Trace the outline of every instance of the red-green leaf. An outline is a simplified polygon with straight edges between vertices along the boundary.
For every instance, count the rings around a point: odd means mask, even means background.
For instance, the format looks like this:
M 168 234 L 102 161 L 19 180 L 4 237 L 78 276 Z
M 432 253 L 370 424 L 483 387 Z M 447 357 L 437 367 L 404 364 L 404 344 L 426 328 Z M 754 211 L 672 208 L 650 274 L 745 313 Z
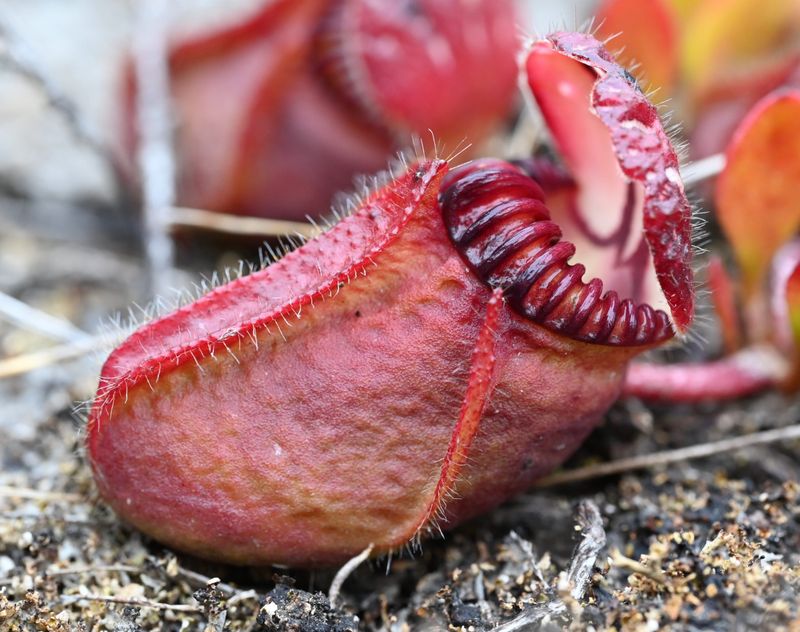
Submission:
M 782 248 L 775 258 L 772 268 L 771 306 L 775 325 L 775 340 L 779 347 L 788 353 L 795 354 L 800 350 L 800 241 L 794 240 Z
M 705 0 L 699 4 L 689 16 L 685 25 L 682 41 L 682 73 L 691 94 L 698 98 L 721 81 L 730 81 L 731 76 L 744 72 L 749 74 L 748 65 L 774 53 L 782 47 L 792 48 L 792 26 L 797 27 L 798 13 L 795 0 L 760 0 L 755 7 L 753 0 Z
M 800 240 L 795 239 L 784 246 L 775 257 L 772 268 L 771 305 L 775 343 L 789 360 L 791 368 L 783 384 L 784 388 L 794 391 L 800 388 Z
M 797 184 L 800 180 L 800 90 L 782 90 L 767 96 L 758 103 L 739 126 L 727 150 L 727 165 L 717 182 L 716 204 L 719 221 L 732 246 L 741 270 L 745 299 L 750 299 L 758 293 L 771 260 L 777 251 L 800 227 L 800 197 L 797 193 Z
M 742 337 L 741 321 L 736 306 L 736 298 L 733 283 L 719 256 L 714 256 L 709 260 L 708 271 L 708 283 L 715 312 L 719 321 L 724 348 L 727 353 L 732 353 L 741 347 Z
M 605 0 L 597 10 L 598 36 L 602 38 L 614 38 L 608 45 L 611 50 L 617 49 L 621 51 L 618 56 L 623 65 L 639 64 L 639 75 L 647 87 L 660 88 L 659 97 L 666 98 L 672 91 L 676 77 L 679 59 L 679 31 L 675 13 L 668 0 Z

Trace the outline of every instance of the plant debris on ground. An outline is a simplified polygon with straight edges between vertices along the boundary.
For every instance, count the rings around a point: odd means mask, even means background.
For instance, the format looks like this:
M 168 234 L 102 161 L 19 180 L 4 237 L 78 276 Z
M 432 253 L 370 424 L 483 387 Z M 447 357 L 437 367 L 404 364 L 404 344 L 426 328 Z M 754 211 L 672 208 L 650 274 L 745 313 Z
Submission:
M 529 629 L 622 630 L 800 630 L 800 446 L 797 442 L 766 446 L 578 484 L 534 490 L 439 540 L 425 542 L 421 553 L 366 562 L 346 581 L 335 609 L 325 596 L 335 571 L 234 568 L 206 563 L 163 548 L 122 523 L 96 499 L 89 470 L 82 453 L 81 421 L 74 404 L 92 395 L 102 350 L 88 357 L 0 380 L 0 589 L 0 630 L 295 630 L 302 631 L 387 630 L 525 630 Z M 140 271 L 136 259 L 109 239 L 106 247 L 80 252 L 39 228 L 20 226 L 0 240 L 0 253 L 13 253 L 17 265 L 2 280 L 0 290 L 80 323 L 124 307 L 122 286 L 134 287 Z M 798 423 L 800 402 L 774 393 L 723 406 L 665 406 L 649 409 L 635 401 L 619 403 L 566 467 L 650 453 Z M 576 525 L 586 501 L 598 509 L 605 543 L 592 563 L 580 598 L 575 599 L 570 579 L 576 548 L 587 536 Z M 53 344 L 17 327 L 3 327 L 0 342 L 4 356 Z M 95 257 L 112 275 L 69 258 Z

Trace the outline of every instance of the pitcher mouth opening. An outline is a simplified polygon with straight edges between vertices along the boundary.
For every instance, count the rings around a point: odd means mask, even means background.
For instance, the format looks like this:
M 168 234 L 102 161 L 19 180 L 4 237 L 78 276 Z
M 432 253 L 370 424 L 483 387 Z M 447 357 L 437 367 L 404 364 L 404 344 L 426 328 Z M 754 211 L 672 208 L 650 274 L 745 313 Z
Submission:
M 519 167 L 499 160 L 487 159 L 470 163 L 451 173 L 440 197 L 445 223 L 453 243 L 476 275 L 490 286 L 502 288 L 511 307 L 519 314 L 555 332 L 577 340 L 601 344 L 630 346 L 655 344 L 671 338 L 675 333 L 669 315 L 640 300 L 638 296 L 624 296 L 612 288 L 604 293 L 604 281 L 598 277 L 583 281 L 588 271 L 583 263 L 569 263 L 576 254 L 576 246 L 565 239 L 560 225 L 552 220 L 543 188 Z
M 662 342 L 687 330 L 694 314 L 691 263 L 691 213 L 679 174 L 678 159 L 655 109 L 632 78 L 593 37 L 584 34 L 556 33 L 530 45 L 523 61 L 524 82 L 550 131 L 561 164 L 547 159 L 532 159 L 514 165 L 497 160 L 476 161 L 454 171 L 447 179 L 440 200 L 450 236 L 460 253 L 483 281 L 503 289 L 515 311 L 555 332 L 586 342 L 613 345 L 648 345 Z

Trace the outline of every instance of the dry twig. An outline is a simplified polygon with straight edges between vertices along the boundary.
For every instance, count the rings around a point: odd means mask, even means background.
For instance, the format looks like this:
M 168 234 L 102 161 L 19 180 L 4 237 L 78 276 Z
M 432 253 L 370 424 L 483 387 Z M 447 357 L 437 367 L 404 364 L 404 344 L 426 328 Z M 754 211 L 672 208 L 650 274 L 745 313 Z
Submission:
M 611 554 L 611 562 L 613 566 L 626 571 L 644 576 L 659 584 L 663 585 L 667 583 L 663 573 L 660 569 L 654 569 L 642 563 L 625 556 L 619 551 L 615 549 Z
M 177 575 L 181 577 L 197 588 L 208 586 L 215 579 L 210 577 L 183 567 L 179 566 L 177 570 Z M 237 589 L 233 586 L 220 581 L 213 583 L 215 588 L 229 597 L 239 594 L 242 592 Z
M 0 379 L 7 378 L 19 375 L 55 364 L 59 362 L 71 360 L 84 356 L 92 351 L 101 349 L 108 344 L 107 340 L 103 337 L 90 338 L 76 342 L 55 346 L 39 351 L 23 354 L 0 360 Z
M 687 447 L 612 461 L 561 472 L 540 479 L 534 486 L 539 488 L 548 487 L 590 480 L 637 470 L 652 468 L 744 449 L 756 446 L 800 439 L 800 424 L 784 427 Z
M 720 174 L 724 170 L 726 163 L 725 154 L 719 153 L 707 157 L 688 164 L 683 170 L 682 177 L 685 185 L 689 186 L 693 185 Z
M 182 604 L 171 604 L 145 599 L 130 598 L 92 594 L 85 595 L 66 595 L 62 596 L 62 602 L 69 604 L 77 603 L 83 601 L 90 601 L 115 604 L 128 605 L 145 608 L 150 608 L 158 610 L 192 613 L 202 613 L 203 609 L 199 606 L 186 605 Z
M 85 341 L 90 335 L 68 321 L 57 317 L 31 306 L 7 294 L 0 292 L 0 318 L 9 322 L 14 325 L 56 340 L 71 342 Z
M 195 228 L 229 234 L 245 236 L 266 237 L 277 237 L 289 235 L 299 235 L 305 238 L 310 238 L 319 234 L 319 229 L 310 223 L 268 219 L 255 217 L 244 217 L 224 214 L 200 209 L 181 207 L 173 207 L 170 212 L 169 221 L 172 226 Z
M 344 564 L 335 575 L 329 590 L 328 597 L 331 608 L 335 608 L 343 584 L 346 580 L 355 570 L 359 566 L 368 558 L 375 546 L 371 543 L 367 548 Z
M 47 577 L 56 577 L 74 575 L 100 573 L 125 573 L 138 574 L 143 572 L 143 569 L 135 566 L 127 565 L 109 565 L 105 566 L 90 566 L 74 567 L 58 568 L 45 571 L 44 574 Z
M 141 179 L 143 203 L 145 249 L 149 269 L 151 290 L 157 295 L 165 294 L 171 283 L 174 255 L 174 246 L 168 231 L 169 213 L 175 201 L 176 168 L 172 140 L 172 120 L 170 102 L 169 68 L 167 62 L 167 26 L 170 3 L 163 0 L 141 0 L 137 4 L 137 21 L 133 45 L 133 57 L 137 87 L 135 107 L 138 137 L 137 161 Z
M 522 612 L 513 619 L 492 629 L 492 632 L 511 632 L 536 630 L 540 624 L 546 620 L 557 617 L 561 617 L 566 614 L 567 608 L 563 601 L 557 599 L 553 599 L 545 604 L 529 608 Z
M 60 492 L 51 492 L 36 490 L 34 489 L 0 485 L 0 498 L 13 498 L 25 500 L 31 500 L 47 502 L 56 502 L 85 503 L 86 499 L 79 494 Z

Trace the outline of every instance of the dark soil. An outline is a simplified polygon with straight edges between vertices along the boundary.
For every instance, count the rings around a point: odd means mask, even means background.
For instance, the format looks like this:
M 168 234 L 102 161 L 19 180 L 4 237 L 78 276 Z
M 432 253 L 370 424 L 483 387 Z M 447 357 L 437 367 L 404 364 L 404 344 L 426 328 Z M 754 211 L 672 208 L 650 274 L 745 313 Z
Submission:
M 211 565 L 167 550 L 119 522 L 96 498 L 81 447 L 81 423 L 73 406 L 93 393 L 101 352 L 90 357 L 45 367 L 0 382 L 0 630 L 293 630 L 313 632 L 355 630 L 484 630 L 573 629 L 657 630 L 800 630 L 800 444 L 774 445 L 581 484 L 535 490 L 436 541 L 427 542 L 418 556 L 376 560 L 361 566 L 345 583 L 338 608 L 332 608 L 326 596 L 334 571 L 310 573 L 281 569 L 245 569 Z M 0 216 L 0 290 L 94 331 L 108 314 L 123 309 L 145 293 L 140 258 L 125 239 L 126 229 L 108 232 L 108 216 L 83 209 L 71 209 L 88 226 L 80 231 L 55 231 L 46 211 L 36 208 Z M 770 394 L 724 406 L 648 408 L 637 402 L 620 402 L 567 467 L 648 453 L 800 422 L 800 401 Z M 577 507 L 587 499 L 601 510 L 607 541 L 590 576 L 585 598 L 573 600 L 566 579 L 575 547 L 584 535 L 575 529 Z M 1 326 L 0 358 L 45 348 L 54 343 L 19 327 Z M 236 256 L 217 243 L 221 261 L 234 261 Z M 210 258 L 197 265 L 208 269 Z

